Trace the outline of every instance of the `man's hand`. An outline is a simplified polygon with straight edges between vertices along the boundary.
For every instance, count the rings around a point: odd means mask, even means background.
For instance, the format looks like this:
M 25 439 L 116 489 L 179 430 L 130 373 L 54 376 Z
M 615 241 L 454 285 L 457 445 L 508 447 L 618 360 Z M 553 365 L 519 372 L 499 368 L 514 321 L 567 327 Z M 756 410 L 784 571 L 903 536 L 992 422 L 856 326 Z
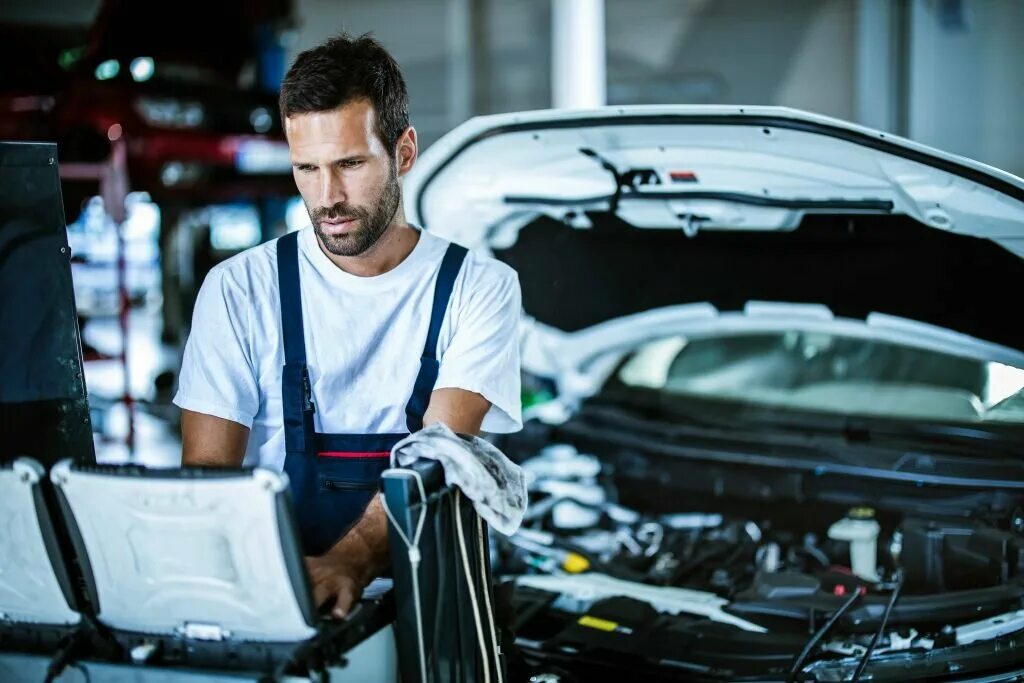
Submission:
M 310 577 L 315 605 L 320 606 L 329 605 L 333 617 L 344 618 L 358 600 L 369 581 L 366 577 L 364 569 L 353 563 L 331 553 L 318 557 L 306 557 L 305 562 Z
M 359 521 L 323 556 L 305 558 L 312 586 L 315 603 L 318 607 L 332 603 L 331 615 L 340 619 L 347 615 L 367 585 L 387 567 L 389 559 L 387 541 L 387 522 L 380 495 L 373 498 Z

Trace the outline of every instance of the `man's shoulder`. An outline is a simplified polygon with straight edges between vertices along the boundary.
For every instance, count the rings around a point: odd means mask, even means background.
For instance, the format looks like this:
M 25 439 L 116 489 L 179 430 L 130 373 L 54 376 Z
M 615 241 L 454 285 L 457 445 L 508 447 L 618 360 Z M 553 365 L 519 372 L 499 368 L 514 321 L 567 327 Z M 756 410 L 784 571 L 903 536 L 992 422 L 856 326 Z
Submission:
M 513 268 L 494 257 L 478 250 L 469 249 L 466 255 L 456 287 L 456 300 L 460 306 L 472 305 L 473 300 L 480 303 L 519 297 L 519 281 L 518 274 Z M 438 240 L 443 240 L 446 248 L 450 241 L 437 237 Z
M 249 291 L 277 286 L 277 265 L 276 260 L 278 239 L 273 239 L 250 248 L 232 256 L 213 267 L 206 279 L 212 281 L 218 281 L 224 285 L 240 288 Z
M 466 257 L 467 267 L 467 275 L 475 285 L 506 286 L 518 283 L 518 274 L 512 267 L 492 256 L 476 251 L 471 250 Z
M 515 270 L 506 264 L 493 257 L 477 250 L 468 249 L 462 269 L 464 281 L 472 286 L 477 286 L 490 284 L 495 285 L 519 280 Z M 455 242 L 435 234 L 424 231 L 424 235 L 434 243 L 439 260 L 449 246 Z

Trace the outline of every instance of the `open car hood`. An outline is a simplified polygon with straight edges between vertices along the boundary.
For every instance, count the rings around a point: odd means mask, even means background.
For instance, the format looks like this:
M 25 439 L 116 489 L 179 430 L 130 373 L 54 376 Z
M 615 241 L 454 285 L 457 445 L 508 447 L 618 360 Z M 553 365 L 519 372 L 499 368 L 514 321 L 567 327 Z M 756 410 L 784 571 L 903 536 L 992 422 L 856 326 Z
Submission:
M 559 396 L 530 409 L 537 421 L 499 443 L 528 474 L 531 501 L 520 533 L 496 539 L 495 575 L 512 578 L 514 591 L 502 595 L 520 661 L 531 666 L 515 679 L 566 673 L 579 678 L 769 680 L 926 680 L 955 670 L 978 681 L 1020 668 L 1020 620 L 1021 538 L 1008 521 L 1019 517 L 1022 462 L 1018 445 L 995 430 L 964 427 L 990 405 L 972 406 L 978 359 L 1024 368 L 1024 332 L 1012 300 L 1024 276 L 1024 195 L 1021 180 L 984 166 L 844 123 L 788 110 L 761 108 L 656 107 L 513 115 L 470 121 L 427 151 L 406 185 L 410 219 L 472 248 L 487 251 L 519 270 L 525 312 L 522 349 L 524 370 L 556 379 Z M 796 342 L 787 354 L 763 353 L 756 337 L 836 336 L 837 353 Z M 584 401 L 625 351 L 638 348 L 592 401 Z M 857 539 L 870 554 L 853 556 L 852 527 L 873 530 Z M 863 338 L 887 353 L 850 354 Z M 832 585 L 855 576 L 871 585 Z M 743 343 L 711 348 L 734 335 Z M 876 373 L 896 386 L 874 386 Z M 869 381 L 829 382 L 840 375 Z
M 1024 181 L 1003 171 L 884 133 L 826 117 L 779 107 L 687 106 L 613 107 L 589 111 L 543 111 L 476 118 L 457 128 L 428 149 L 404 183 L 409 220 L 472 248 L 490 253 L 519 270 L 527 319 L 524 369 L 547 375 L 564 374 L 549 359 L 575 367 L 617 343 L 614 335 L 594 334 L 606 323 L 675 306 L 689 306 L 680 319 L 691 325 L 698 309 L 705 329 L 717 319 L 735 327 L 770 302 L 774 317 L 840 321 L 891 336 L 901 327 L 905 341 L 960 346 L 965 354 L 1018 363 L 1024 355 L 1024 328 L 1004 302 L 1024 277 Z M 659 325 L 642 325 L 656 336 Z

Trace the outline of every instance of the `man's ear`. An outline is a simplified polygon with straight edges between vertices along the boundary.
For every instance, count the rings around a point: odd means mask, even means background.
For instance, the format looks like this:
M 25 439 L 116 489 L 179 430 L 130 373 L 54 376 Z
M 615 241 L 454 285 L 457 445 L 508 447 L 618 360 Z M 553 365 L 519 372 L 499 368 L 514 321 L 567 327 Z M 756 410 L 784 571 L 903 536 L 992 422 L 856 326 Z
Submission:
M 396 144 L 395 157 L 399 176 L 404 175 L 410 171 L 414 165 L 418 157 L 418 143 L 416 130 L 411 125 L 402 134 Z

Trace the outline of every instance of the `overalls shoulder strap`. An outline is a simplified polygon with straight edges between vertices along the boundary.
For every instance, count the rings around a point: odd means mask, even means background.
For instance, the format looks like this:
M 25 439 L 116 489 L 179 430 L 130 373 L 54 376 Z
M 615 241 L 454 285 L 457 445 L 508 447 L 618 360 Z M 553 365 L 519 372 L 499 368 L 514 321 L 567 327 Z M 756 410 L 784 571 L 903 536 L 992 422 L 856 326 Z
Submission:
M 282 374 L 282 394 L 285 434 L 286 452 L 308 452 L 314 448 L 315 433 L 313 419 L 314 408 L 306 359 L 299 270 L 298 247 L 298 232 L 293 232 L 279 238 L 277 245 L 277 258 L 280 307 L 285 358 L 285 363 Z
M 448 246 L 437 276 L 427 337 L 421 359 L 421 366 L 415 382 L 412 395 L 406 407 L 407 426 L 411 434 L 422 429 L 424 416 L 439 373 L 439 361 L 437 357 L 437 351 L 441 328 L 449 305 L 455 283 L 467 253 L 466 248 L 453 243 Z
M 305 363 L 306 357 L 299 272 L 298 249 L 298 232 L 292 232 L 280 238 L 277 245 L 277 258 L 280 306 L 286 363 Z

